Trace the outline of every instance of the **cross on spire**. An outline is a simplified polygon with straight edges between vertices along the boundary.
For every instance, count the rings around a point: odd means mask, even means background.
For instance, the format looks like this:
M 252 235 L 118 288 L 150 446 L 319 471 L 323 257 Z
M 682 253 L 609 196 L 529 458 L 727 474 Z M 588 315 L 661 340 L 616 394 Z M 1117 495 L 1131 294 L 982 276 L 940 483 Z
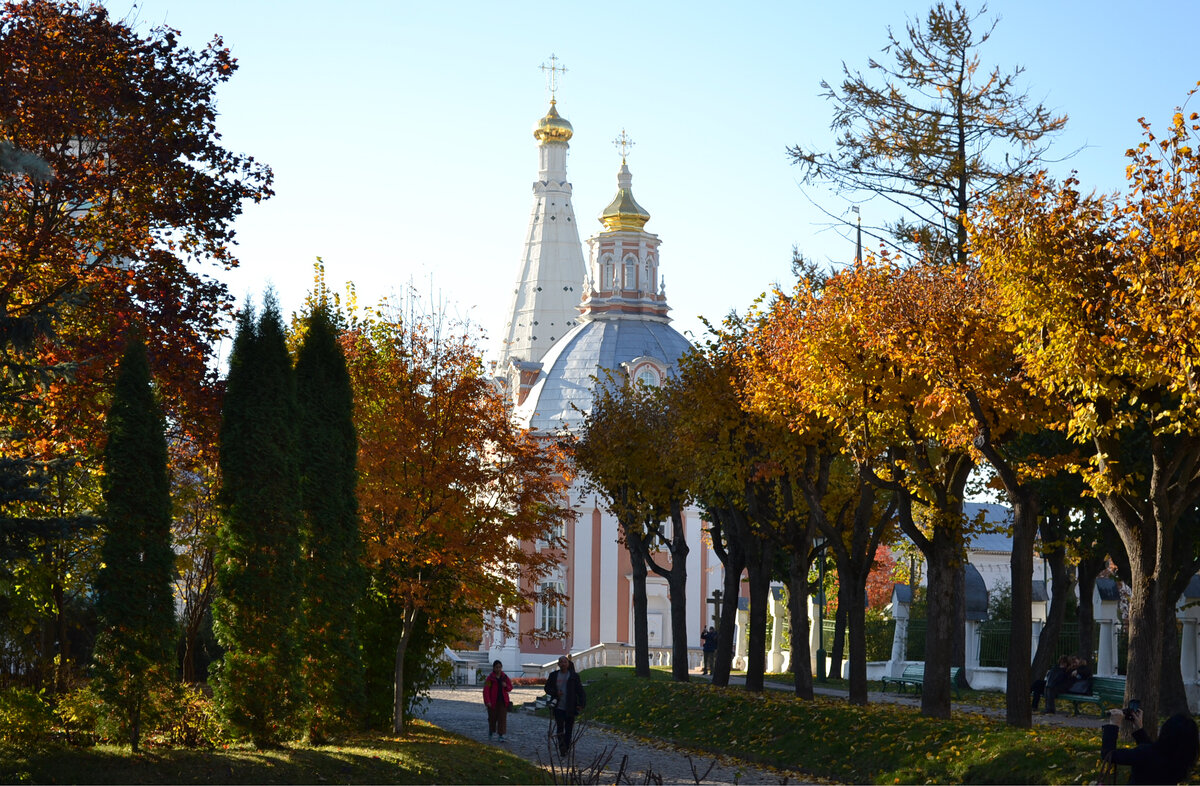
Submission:
M 626 133 L 625 129 L 622 128 L 620 135 L 612 141 L 614 146 L 620 151 L 623 165 L 625 163 L 626 157 L 631 150 L 635 143 Z
M 559 76 L 566 73 L 568 69 L 564 66 L 557 65 L 559 61 L 555 54 L 552 53 L 549 59 L 550 65 L 548 66 L 544 62 L 539 68 L 546 74 L 547 86 L 551 95 L 551 101 L 554 102 L 558 83 Z

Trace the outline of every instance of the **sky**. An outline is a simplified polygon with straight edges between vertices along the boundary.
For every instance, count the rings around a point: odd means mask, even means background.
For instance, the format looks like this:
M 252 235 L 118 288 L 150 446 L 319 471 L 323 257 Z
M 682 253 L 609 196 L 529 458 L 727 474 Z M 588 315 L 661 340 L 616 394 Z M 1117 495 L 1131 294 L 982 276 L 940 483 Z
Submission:
M 223 145 L 273 167 L 276 196 L 260 205 L 248 204 L 237 222 L 239 268 L 229 273 L 210 268 L 242 303 L 273 286 L 286 314 L 301 307 L 319 256 L 335 290 L 352 281 L 362 304 L 405 291 L 411 282 L 427 299 L 486 330 L 490 354 L 504 324 L 528 226 L 538 157 L 532 129 L 550 103 L 542 66 L 553 53 L 568 70 L 558 81 L 557 108 L 575 127 L 567 165 L 582 239 L 601 229 L 596 217 L 614 195 L 620 156 L 612 141 L 624 130 L 635 143 L 628 157 L 636 199 L 653 216 L 646 228 L 662 238 L 661 269 L 677 330 L 702 336 L 702 317 L 717 322 L 731 310 L 743 311 L 775 282 L 788 282 L 793 247 L 824 265 L 844 264 L 854 256 L 846 226 L 832 229 L 830 215 L 850 221 L 850 201 L 819 186 L 803 185 L 786 152 L 791 144 L 829 150 L 831 106 L 821 95 L 821 80 L 840 81 L 843 65 L 865 71 L 869 58 L 882 58 L 888 27 L 898 31 L 930 8 L 922 2 L 656 2 L 616 4 L 506 0 L 444 2 L 205 0 L 105 0 L 110 12 L 144 32 L 165 23 L 196 49 L 220 34 L 240 65 L 217 95 Z M 984 66 L 1025 67 L 1021 83 L 1032 98 L 1071 118 L 1051 149 L 1051 171 L 1060 177 L 1075 169 L 1085 189 L 1112 191 L 1124 184 L 1124 151 L 1141 141 L 1140 116 L 1162 127 L 1200 77 L 1194 32 L 1200 28 L 1200 3 L 1192 0 L 1125 2 L 1058 0 L 997 0 L 987 12 L 1000 23 L 980 52 Z M 864 223 L 891 218 L 893 210 L 878 200 L 862 204 Z

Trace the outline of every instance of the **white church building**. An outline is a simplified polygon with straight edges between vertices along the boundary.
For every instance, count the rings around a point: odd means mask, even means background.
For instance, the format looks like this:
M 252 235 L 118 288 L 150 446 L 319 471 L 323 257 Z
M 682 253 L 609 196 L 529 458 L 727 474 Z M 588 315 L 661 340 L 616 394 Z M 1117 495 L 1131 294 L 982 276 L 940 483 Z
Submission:
M 676 373 L 678 359 L 691 348 L 688 340 L 672 327 L 660 270 L 660 238 L 644 229 L 651 216 L 633 197 L 631 173 L 626 163 L 627 139 L 622 132 L 616 197 L 599 212 L 600 230 L 587 239 L 586 264 L 566 169 L 572 125 L 558 113 L 552 91 L 550 109 L 535 126 L 539 168 L 533 187 L 533 207 L 494 373 L 509 402 L 518 425 L 549 437 L 578 431 L 592 403 L 594 380 L 608 370 L 653 385 Z M 547 579 L 568 598 L 564 604 L 541 604 L 510 622 L 516 636 L 489 625 L 482 648 L 515 672 L 523 666 L 551 662 L 560 654 L 626 647 L 633 642 L 631 565 L 627 550 L 620 544 L 618 521 L 578 478 L 568 492 L 576 518 L 566 525 L 558 568 Z M 706 600 L 722 583 L 722 567 L 709 543 L 699 510 L 691 505 L 684 511 L 689 549 L 687 571 L 688 641 L 695 648 L 712 612 Z M 666 581 L 651 572 L 646 580 L 651 648 L 670 648 L 671 622 Z M 655 556 L 659 564 L 670 565 L 665 549 Z

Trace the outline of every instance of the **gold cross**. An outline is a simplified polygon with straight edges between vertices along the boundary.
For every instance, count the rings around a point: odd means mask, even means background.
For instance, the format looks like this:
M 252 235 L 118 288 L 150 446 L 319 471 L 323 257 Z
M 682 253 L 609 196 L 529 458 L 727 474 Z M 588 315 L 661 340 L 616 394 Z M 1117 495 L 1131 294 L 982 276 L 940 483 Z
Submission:
M 544 62 L 539 68 L 546 74 L 547 84 L 549 90 L 551 94 L 551 101 L 555 101 L 555 95 L 557 88 L 559 75 L 566 73 L 568 69 L 564 66 L 559 66 L 557 57 L 552 53 L 549 59 L 551 65 L 547 66 Z
M 623 165 L 627 155 L 631 150 L 635 143 L 626 133 L 623 127 L 621 133 L 613 142 L 614 145 L 621 153 Z

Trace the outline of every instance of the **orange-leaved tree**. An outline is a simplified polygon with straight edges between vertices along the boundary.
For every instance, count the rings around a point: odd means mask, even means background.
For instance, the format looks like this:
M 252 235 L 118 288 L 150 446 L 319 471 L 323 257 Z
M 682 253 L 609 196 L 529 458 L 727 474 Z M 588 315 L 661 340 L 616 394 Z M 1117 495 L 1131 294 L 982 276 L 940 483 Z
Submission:
M 554 551 L 533 548 L 536 540 L 553 541 L 555 529 L 572 515 L 565 501 L 570 468 L 556 444 L 513 428 L 503 401 L 487 377 L 472 332 L 437 313 L 427 313 L 412 295 L 399 304 L 386 302 L 362 314 L 351 313 L 343 339 L 354 392 L 355 420 L 359 438 L 358 493 L 366 560 L 374 590 L 390 599 L 403 613 L 395 638 L 393 730 L 402 733 L 407 707 L 403 668 L 406 649 L 418 625 L 469 608 L 503 619 L 513 610 L 530 608 L 540 581 L 554 566 Z
M 820 416 L 840 435 L 848 454 L 871 482 L 897 495 L 897 512 L 902 530 L 923 552 L 929 565 L 929 624 L 922 709 L 925 714 L 948 717 L 950 706 L 949 671 L 957 654 L 963 652 L 961 591 L 957 591 L 965 556 L 962 502 L 964 487 L 974 463 L 963 439 L 947 439 L 956 421 L 941 401 L 930 397 L 931 388 L 921 372 L 907 367 L 886 352 L 888 311 L 891 307 L 891 279 L 899 269 L 886 260 L 856 263 L 834 275 L 819 290 L 802 282 L 789 297 L 779 292 L 755 335 L 759 356 L 749 394 L 757 409 L 769 415 L 785 418 Z M 913 506 L 927 508 L 930 527 L 919 527 Z
M 1084 477 L 1119 533 L 1128 557 L 1131 589 L 1128 694 L 1142 699 L 1148 729 L 1159 714 L 1186 710 L 1175 647 L 1174 604 L 1194 569 L 1190 561 L 1196 522 L 1192 512 L 1200 498 L 1200 305 L 1195 298 L 1200 276 L 1200 116 L 1177 109 L 1168 132 L 1159 140 L 1142 120 L 1146 140 L 1128 152 L 1128 188 L 1123 198 L 1080 194 L 1074 177 L 1059 186 L 1045 179 L 992 201 L 978 217 L 972 240 L 988 277 L 996 282 L 1004 314 L 1020 337 L 1019 348 L 1029 379 L 1069 407 L 1066 429 L 1091 455 Z
M 713 544 L 725 567 L 724 599 L 713 683 L 727 684 L 742 569 L 746 569 L 749 598 L 748 646 L 751 653 L 746 669 L 746 689 L 762 691 L 764 684 L 766 638 L 769 592 L 779 554 L 788 556 L 789 613 L 793 630 L 807 630 L 807 582 L 812 540 L 811 523 L 800 486 L 805 472 L 819 473 L 828 465 L 806 449 L 804 440 L 784 427 L 746 410 L 740 401 L 737 356 L 744 349 L 745 324 L 738 316 L 730 316 L 705 344 L 681 359 L 679 380 L 671 385 L 680 419 L 678 432 L 682 449 L 694 463 L 696 495 L 712 523 Z M 795 691 L 800 697 L 812 698 L 812 678 L 807 637 L 797 636 L 792 641 Z
M 788 473 L 801 493 L 806 506 L 810 545 L 822 539 L 818 547 L 833 553 L 839 578 L 838 591 L 843 625 L 849 624 L 850 701 L 861 704 L 867 703 L 865 608 L 867 583 L 880 543 L 894 536 L 895 502 L 892 492 L 874 487 L 864 474 L 841 457 L 846 444 L 835 424 L 812 408 L 794 399 L 778 399 L 776 394 L 772 332 L 768 324 L 774 307 L 759 315 L 738 356 L 738 383 L 743 404 L 758 418 L 790 434 L 804 459 Z M 793 573 L 791 587 L 797 603 L 805 599 L 811 556 L 798 563 L 805 554 L 798 543 L 791 544 Z M 798 287 L 813 295 L 825 285 L 825 277 L 801 265 Z M 797 694 L 811 696 L 811 685 L 801 686 L 797 672 Z M 832 658 L 840 673 L 840 654 Z M 840 636 L 836 637 L 835 652 L 840 652 Z M 793 653 L 797 642 L 793 636 Z

